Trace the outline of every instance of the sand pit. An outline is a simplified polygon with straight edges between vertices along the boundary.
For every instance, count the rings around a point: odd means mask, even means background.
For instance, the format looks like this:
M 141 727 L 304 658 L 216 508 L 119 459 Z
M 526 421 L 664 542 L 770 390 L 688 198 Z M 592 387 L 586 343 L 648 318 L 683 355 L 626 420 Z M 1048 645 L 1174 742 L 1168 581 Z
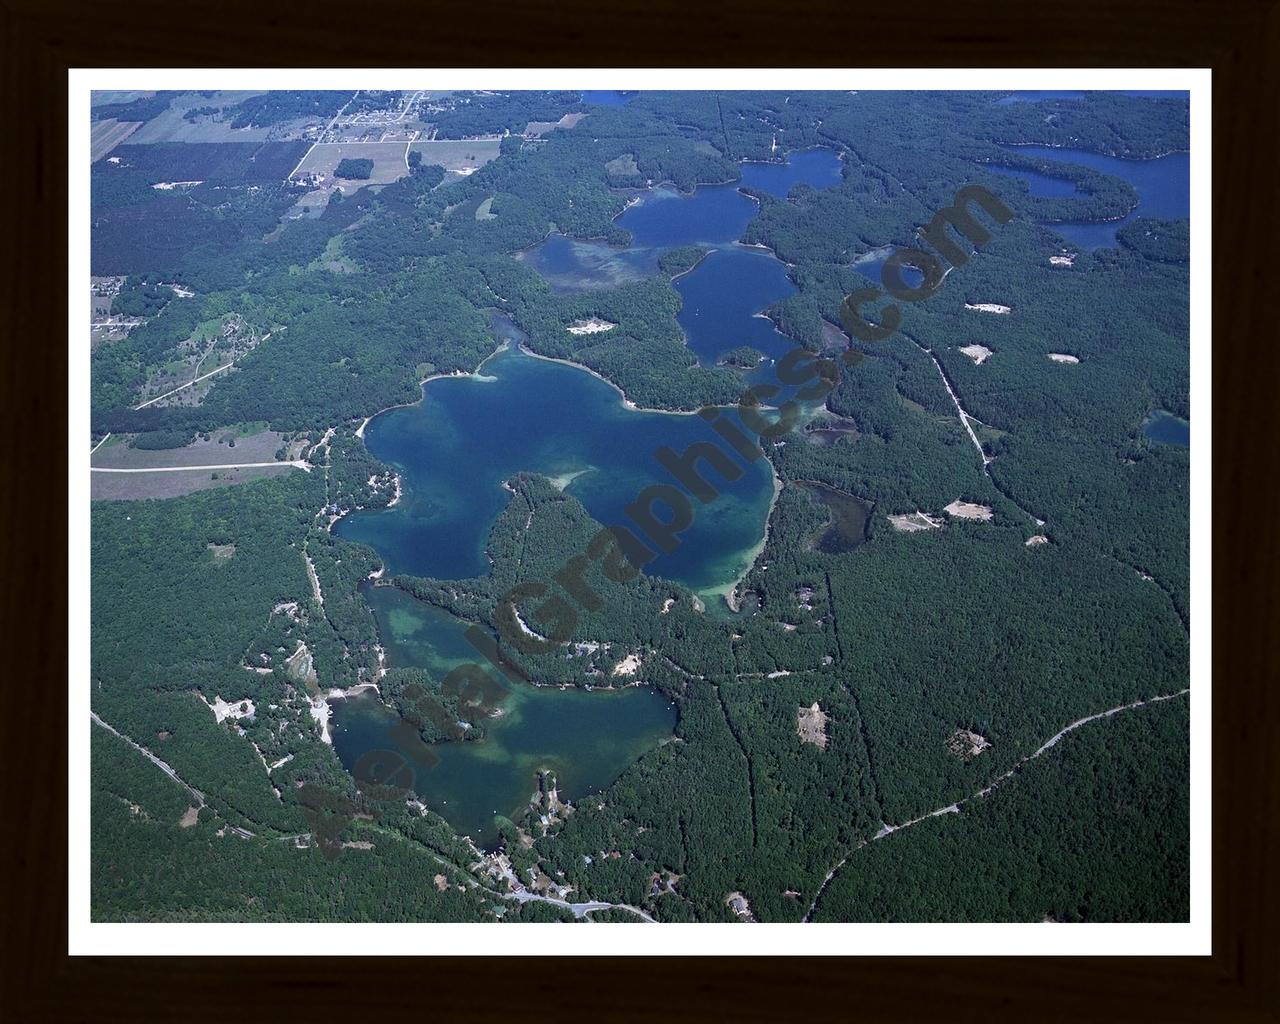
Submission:
M 923 512 L 917 511 L 909 514 L 891 515 L 887 517 L 894 529 L 900 532 L 909 533 L 941 528 L 943 522 Z
M 199 695 L 201 700 L 214 712 L 216 720 L 219 724 L 228 718 L 235 720 L 254 717 L 256 710 L 254 704 L 251 700 L 246 699 L 230 703 L 224 701 L 217 695 L 212 703 L 206 700 L 203 695 Z
M 1000 304 L 990 303 L 965 303 L 966 309 L 1001 315 L 1006 315 L 1012 313 L 1012 307 Z
M 972 359 L 977 365 L 981 365 L 984 361 L 994 354 L 990 349 L 978 344 L 970 344 L 970 345 L 960 348 L 959 351 Z
M 640 655 L 635 653 L 629 653 L 617 664 L 613 667 L 612 676 L 628 676 L 633 675 L 638 671 L 641 666 L 642 662 Z
M 810 743 L 825 750 L 827 746 L 826 724 L 829 718 L 816 701 L 807 708 L 802 706 L 798 709 L 797 722 L 797 732 L 802 742 Z
M 1054 362 L 1066 364 L 1078 364 L 1080 361 L 1078 357 L 1069 354 L 1061 353 L 1049 353 L 1048 358 Z
M 570 333 L 576 335 L 587 335 L 606 332 L 613 329 L 618 325 L 594 317 L 589 319 L 576 321 L 565 329 Z
M 946 742 L 947 748 L 954 754 L 967 761 L 980 754 L 992 745 L 986 738 L 975 732 L 964 729 L 958 729 L 948 737 Z
M 955 518 L 984 521 L 992 520 L 994 514 L 991 507 L 979 504 L 961 501 L 957 499 L 945 507 L 944 511 L 949 515 Z
M 1047 536 L 1043 535 L 1035 535 L 1025 540 L 1025 546 L 1032 547 L 1048 544 L 1049 540 Z

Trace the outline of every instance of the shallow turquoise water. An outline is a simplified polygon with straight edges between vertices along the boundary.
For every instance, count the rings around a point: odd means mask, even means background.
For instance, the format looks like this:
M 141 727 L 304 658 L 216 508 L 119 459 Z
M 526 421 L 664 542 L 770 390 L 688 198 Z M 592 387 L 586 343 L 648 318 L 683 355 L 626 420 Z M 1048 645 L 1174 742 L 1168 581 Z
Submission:
M 556 771 L 561 799 L 575 800 L 608 786 L 634 761 L 672 734 L 678 718 L 675 705 L 654 691 L 643 687 L 596 691 L 547 689 L 522 685 L 513 687 L 501 706 L 502 716 L 489 720 L 486 738 L 480 741 L 425 744 L 400 724 L 400 718 L 371 694 L 332 702 L 334 750 L 346 768 L 361 777 L 358 763 L 391 765 L 396 773 L 374 776 L 413 792 L 459 831 L 488 846 L 497 836 L 494 815 L 517 818 L 537 790 L 537 773 L 542 768 Z

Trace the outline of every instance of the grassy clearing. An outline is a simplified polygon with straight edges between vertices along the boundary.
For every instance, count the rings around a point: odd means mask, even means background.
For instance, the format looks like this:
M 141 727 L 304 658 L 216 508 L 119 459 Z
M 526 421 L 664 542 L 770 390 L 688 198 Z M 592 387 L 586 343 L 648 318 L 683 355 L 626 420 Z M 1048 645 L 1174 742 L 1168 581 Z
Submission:
M 190 471 L 122 474 L 91 473 L 91 500 L 128 501 L 177 497 L 202 490 L 251 482 L 265 477 L 300 472 L 287 465 L 276 467 L 255 467 L 242 469 L 213 471 L 203 468 L 194 468 Z
M 367 185 L 389 184 L 408 174 L 404 143 L 324 143 L 314 147 L 297 170 L 296 176 L 312 173 L 321 176 L 323 186 L 337 185 L 344 193 L 352 193 Z M 334 172 L 343 159 L 372 159 L 373 167 L 369 179 L 335 179 Z
M 273 460 L 276 452 L 286 443 L 280 433 L 264 429 L 265 424 L 246 424 L 213 432 L 207 441 L 199 439 L 183 448 L 154 450 L 129 448 L 124 438 L 113 437 L 94 454 L 91 465 L 103 468 L 143 468 L 185 466 L 200 467 L 221 464 L 260 462 Z M 234 439 L 234 447 L 228 443 Z
M 409 151 L 422 153 L 423 165 L 439 165 L 449 172 L 469 173 L 497 157 L 500 150 L 500 140 L 433 140 L 414 142 Z
M 91 162 L 96 162 L 106 156 L 115 148 L 136 132 L 142 126 L 142 122 L 122 122 L 112 118 L 94 123 L 91 132 Z
M 219 115 L 203 116 L 191 121 L 186 120 L 184 114 L 193 109 L 213 107 L 225 109 L 261 92 L 261 90 L 221 91 L 210 97 L 205 97 L 195 93 L 187 93 L 176 97 L 168 109 L 145 124 L 132 141 L 141 144 L 168 142 L 203 143 L 265 141 L 269 139 L 297 138 L 306 121 L 270 127 L 231 129 L 230 118 L 219 120 Z

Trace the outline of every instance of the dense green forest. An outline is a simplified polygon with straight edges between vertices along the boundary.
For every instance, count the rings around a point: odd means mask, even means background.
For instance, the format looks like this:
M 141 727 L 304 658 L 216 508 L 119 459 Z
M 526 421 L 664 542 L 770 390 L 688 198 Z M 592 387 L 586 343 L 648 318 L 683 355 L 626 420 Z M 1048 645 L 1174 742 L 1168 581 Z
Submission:
M 307 143 L 185 143 L 120 147 L 92 171 L 92 272 L 127 277 L 111 311 L 145 321 L 92 353 L 92 435 L 124 434 L 136 450 L 172 449 L 220 429 L 262 424 L 300 442 L 308 470 L 162 500 L 93 503 L 91 704 L 100 720 L 171 767 L 180 784 L 103 725 L 92 731 L 93 905 L 97 920 L 563 920 L 572 914 L 549 902 L 516 903 L 494 865 L 616 906 L 593 919 L 683 921 L 737 921 L 733 893 L 762 921 L 834 920 L 1185 920 L 1188 905 L 1187 698 L 1141 705 L 1074 730 L 1035 760 L 1023 762 L 1070 722 L 1189 686 L 1189 451 L 1143 434 L 1154 409 L 1189 418 L 1189 223 L 1138 217 L 1118 229 L 1118 246 L 1081 251 L 1053 225 L 1123 219 L 1139 200 L 1129 183 L 1085 167 L 1018 154 L 1016 145 L 1068 146 L 1135 160 L 1189 148 L 1186 102 L 1114 95 L 1002 105 L 995 93 L 657 93 L 616 106 L 583 105 L 578 93 L 457 93 L 434 104 L 439 140 L 502 135 L 498 157 L 462 177 L 416 159 L 398 182 L 330 200 L 318 217 L 289 214 L 305 190 L 284 182 Z M 650 275 L 611 287 L 559 292 L 523 256 L 554 232 L 623 249 L 633 241 L 617 220 L 638 188 L 737 181 L 740 164 L 808 146 L 842 154 L 838 183 L 765 194 L 739 239 L 777 254 L 795 291 L 766 310 L 783 335 L 816 356 L 856 352 L 791 432 L 761 442 L 780 484 L 759 557 L 719 605 L 629 563 L 618 538 L 547 478 L 516 472 L 486 543 L 487 575 L 448 580 L 389 574 L 376 552 L 330 532 L 337 514 L 398 499 L 397 470 L 371 455 L 359 427 L 382 409 L 419 400 L 424 377 L 473 370 L 499 345 L 493 314 L 505 314 L 531 352 L 588 366 L 642 406 L 681 411 L 737 403 L 761 354 L 743 345 L 702 366 L 681 329 L 681 275 L 695 274 L 710 245 L 663 248 Z M 414 796 L 344 770 L 321 726 L 324 693 L 372 684 L 422 743 L 479 742 L 512 686 L 619 686 L 611 671 L 625 652 L 643 659 L 639 680 L 676 704 L 678 725 L 604 790 L 555 804 L 545 775 L 527 813 L 504 820 L 497 845 L 480 851 Z M 926 302 L 899 302 L 900 326 L 883 341 L 852 341 L 841 316 L 846 294 L 870 285 L 853 260 L 886 246 L 910 246 L 964 184 L 983 184 L 1015 213 L 964 252 Z M 384 661 L 389 633 L 366 599 L 369 586 L 395 587 L 476 627 L 484 684 Z M 190 358 L 194 341 L 234 314 L 256 341 L 192 403 L 139 405 L 152 378 Z M 225 110 L 235 125 L 262 127 L 396 105 L 399 94 L 294 92 L 255 95 Z M 1033 170 L 1073 182 L 1078 196 L 1045 198 L 994 168 Z M 95 117 L 148 120 L 169 107 L 165 96 L 94 108 Z M 988 519 L 962 519 L 944 510 L 957 499 L 990 509 Z M 568 644 L 531 642 L 512 620 L 512 596 L 524 624 Z M 875 840 L 876 834 L 959 802 L 960 808 Z M 526 124 L 583 118 L 525 139 Z M 568 330 L 593 317 L 614 326 L 602 334 Z M 1021 769 L 984 798 L 962 802 L 1021 764 Z M 890 301 L 878 297 L 860 311 L 878 321 Z M 800 727 L 816 706 L 821 743 Z

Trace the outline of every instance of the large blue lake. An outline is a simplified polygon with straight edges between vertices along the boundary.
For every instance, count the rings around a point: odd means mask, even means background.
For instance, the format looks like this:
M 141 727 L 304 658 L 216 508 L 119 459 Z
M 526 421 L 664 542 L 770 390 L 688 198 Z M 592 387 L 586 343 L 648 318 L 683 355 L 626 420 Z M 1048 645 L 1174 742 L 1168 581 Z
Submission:
M 490 529 L 511 495 L 501 485 L 517 472 L 536 472 L 554 478 L 605 525 L 629 525 L 624 509 L 649 484 L 671 482 L 652 454 L 664 444 L 680 452 L 696 441 L 718 442 L 712 427 L 698 416 L 627 410 L 617 389 L 582 369 L 524 354 L 513 346 L 488 359 L 474 376 L 437 378 L 424 384 L 422 402 L 383 413 L 369 423 L 364 434 L 368 449 L 401 473 L 403 496 L 396 507 L 354 513 L 335 524 L 338 536 L 371 544 L 383 558 L 388 572 L 454 579 L 485 575 L 490 569 L 484 550 Z M 762 536 L 773 486 L 770 471 L 761 459 L 737 481 L 723 486 L 719 498 L 700 508 L 676 552 L 659 556 L 646 571 L 680 581 L 696 590 L 713 591 L 735 578 L 749 562 Z

